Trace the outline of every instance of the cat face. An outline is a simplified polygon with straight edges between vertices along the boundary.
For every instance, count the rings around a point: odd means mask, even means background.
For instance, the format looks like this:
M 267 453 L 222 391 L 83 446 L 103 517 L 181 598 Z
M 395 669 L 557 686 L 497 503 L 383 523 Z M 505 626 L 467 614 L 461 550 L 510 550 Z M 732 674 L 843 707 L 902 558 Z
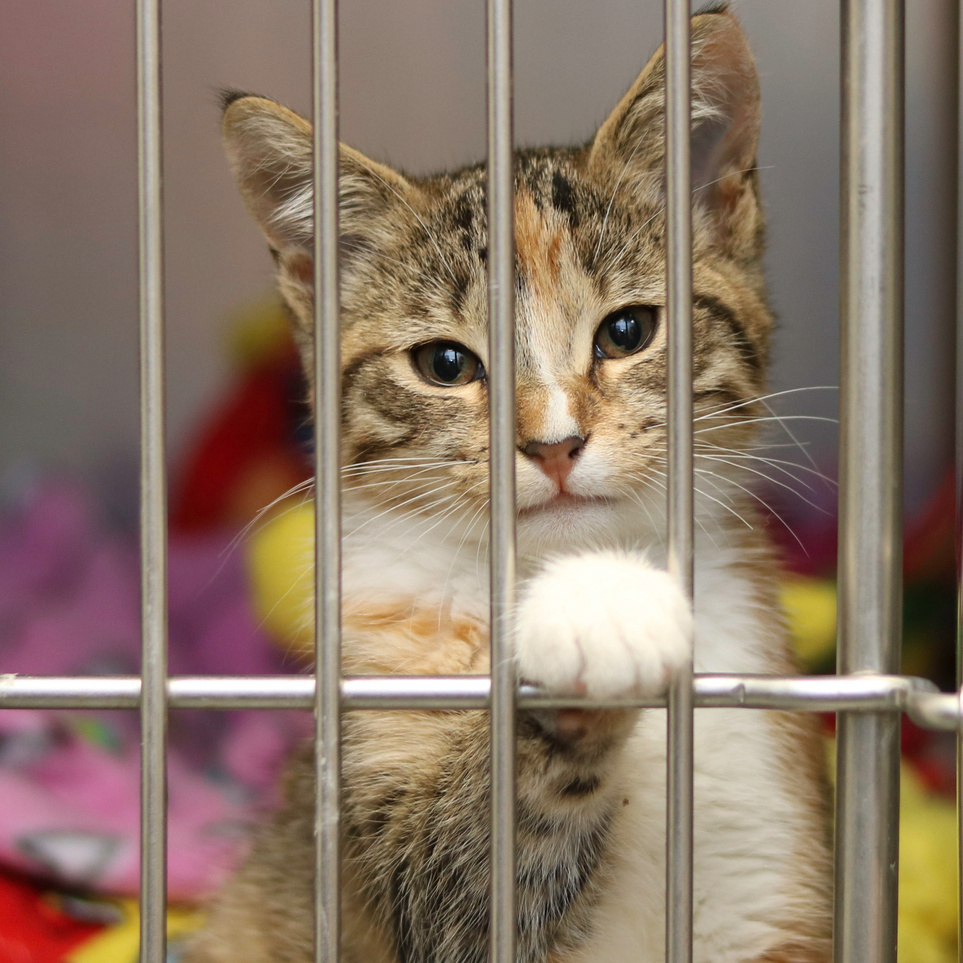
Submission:
M 659 527 L 665 497 L 666 343 L 664 151 L 664 61 L 660 50 L 588 146 L 518 152 L 515 166 L 517 486 L 520 544 L 550 547 L 571 540 L 606 540 L 634 517 L 639 527 Z M 438 519 L 438 536 L 483 534 L 488 494 L 488 368 L 486 182 L 482 165 L 418 181 L 341 147 L 343 457 L 346 498 Z M 718 12 L 693 19 L 693 390 L 702 448 L 741 449 L 751 437 L 752 400 L 762 392 L 770 322 L 760 268 L 762 223 L 754 163 L 759 116 L 757 76 L 744 36 L 733 17 Z M 269 100 L 243 96 L 228 98 L 223 122 L 228 152 L 244 197 L 275 253 L 282 289 L 310 372 L 312 344 L 311 128 L 305 120 Z

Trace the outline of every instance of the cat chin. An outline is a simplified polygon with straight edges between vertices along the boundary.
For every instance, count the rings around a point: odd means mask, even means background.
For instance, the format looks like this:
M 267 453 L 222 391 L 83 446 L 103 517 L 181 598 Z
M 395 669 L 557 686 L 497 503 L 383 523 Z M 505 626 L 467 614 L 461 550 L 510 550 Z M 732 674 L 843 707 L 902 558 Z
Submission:
M 603 547 L 635 547 L 656 548 L 664 542 L 664 519 L 659 505 L 648 506 L 635 499 L 613 498 L 585 498 L 560 501 L 556 500 L 519 510 L 516 529 L 519 553 L 537 556 L 561 553 L 565 554 Z
M 517 526 L 517 541 L 520 551 L 540 554 L 618 543 L 623 513 L 613 501 L 601 499 L 575 501 L 553 502 L 519 511 Z

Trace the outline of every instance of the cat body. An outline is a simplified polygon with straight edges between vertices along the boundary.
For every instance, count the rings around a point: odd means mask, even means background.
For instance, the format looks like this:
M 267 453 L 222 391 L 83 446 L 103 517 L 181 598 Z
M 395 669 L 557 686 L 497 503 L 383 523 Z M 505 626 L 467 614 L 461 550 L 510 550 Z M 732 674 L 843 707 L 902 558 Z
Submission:
M 665 570 L 664 67 L 660 51 L 586 148 L 519 152 L 516 159 L 516 356 L 519 591 L 515 644 L 519 678 L 551 691 L 604 698 L 661 692 L 692 654 L 696 672 L 785 673 L 793 669 L 776 597 L 778 569 L 754 508 L 745 461 L 755 442 L 771 321 L 760 267 L 762 227 L 754 164 L 759 108 L 755 67 L 737 22 L 722 9 L 693 19 L 694 311 L 697 516 L 695 612 Z M 342 147 L 341 195 L 343 342 L 343 670 L 345 674 L 432 675 L 488 673 L 486 286 L 485 174 L 481 166 L 416 182 Z M 519 713 L 518 744 L 518 963 L 608 963 L 664 959 L 666 722 L 664 710 L 563 710 Z M 345 963 L 483 963 L 488 958 L 489 722 L 486 712 L 355 712 L 343 719 L 343 942 Z M 694 952 L 698 963 L 821 963 L 830 959 L 830 867 L 817 737 L 806 719 L 744 710 L 698 710 L 695 725 Z M 313 749 L 305 746 L 289 764 L 285 802 L 261 833 L 185 958 L 187 963 L 308 963 L 313 957 Z M 227 102 L 224 134 L 243 195 L 275 253 L 281 287 L 311 371 L 310 127 L 270 100 L 241 96 Z

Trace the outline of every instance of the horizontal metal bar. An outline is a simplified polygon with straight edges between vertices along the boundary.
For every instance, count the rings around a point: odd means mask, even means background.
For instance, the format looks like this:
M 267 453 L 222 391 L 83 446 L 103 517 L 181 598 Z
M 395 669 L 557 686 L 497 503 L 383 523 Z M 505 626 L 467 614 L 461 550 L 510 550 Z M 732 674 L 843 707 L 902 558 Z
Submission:
M 959 729 L 963 720 L 963 693 L 947 693 L 928 691 L 918 691 L 909 701 L 906 707 L 907 713 L 914 722 L 925 728 L 951 731 Z
M 743 708 L 814 712 L 863 711 L 905 711 L 917 722 L 930 728 L 955 729 L 963 717 L 959 695 L 940 693 L 930 681 L 915 677 L 866 673 L 843 676 L 772 677 L 749 675 L 697 675 L 693 683 L 697 708 Z M 489 676 L 379 677 L 347 677 L 342 684 L 342 703 L 345 709 L 390 709 L 447 710 L 488 709 L 490 701 Z M 232 677 L 224 676 L 171 677 L 168 682 L 169 702 L 173 709 L 312 708 L 315 688 L 313 677 L 287 676 Z M 4 675 L 0 677 L 0 708 L 133 709 L 139 706 L 141 685 L 139 677 L 68 677 Z M 524 709 L 573 707 L 594 708 L 637 706 L 655 708 L 666 707 L 665 697 L 602 701 L 576 696 L 549 695 L 529 686 L 519 687 L 518 706 Z

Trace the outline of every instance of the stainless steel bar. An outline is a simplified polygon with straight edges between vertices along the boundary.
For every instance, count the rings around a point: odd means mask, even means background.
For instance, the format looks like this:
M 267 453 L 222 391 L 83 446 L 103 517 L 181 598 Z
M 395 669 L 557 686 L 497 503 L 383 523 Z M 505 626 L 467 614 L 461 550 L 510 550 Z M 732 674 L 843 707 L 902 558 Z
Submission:
M 903 113 L 904 12 L 902 0 L 844 0 L 842 7 L 841 363 L 839 617 L 838 672 L 897 672 L 900 667 L 902 542 Z M 840 714 L 838 725 L 836 836 L 835 960 L 839 963 L 892 963 L 896 956 L 900 719 L 895 714 Z
M 958 730 L 963 722 L 963 717 L 960 712 L 961 696 L 959 692 L 953 693 L 931 692 L 921 691 L 912 695 L 907 701 L 905 709 L 910 718 L 917 724 L 925 728 L 950 731 Z
M 141 750 L 141 828 L 140 959 L 145 963 L 162 963 L 166 958 L 166 915 L 167 845 L 166 804 L 168 584 L 164 355 L 164 302 L 161 75 L 161 26 L 159 0 L 139 0 L 136 10 L 137 48 L 140 378 L 140 535 L 142 651 Z
M 697 708 L 726 708 L 769 709 L 808 712 L 908 712 L 919 724 L 932 728 L 955 729 L 960 719 L 957 693 L 939 693 L 930 681 L 914 677 L 861 674 L 849 676 L 781 677 L 726 675 L 697 675 L 694 679 L 694 700 Z M 341 682 L 342 707 L 353 710 L 388 709 L 450 710 L 485 709 L 490 706 L 491 681 L 488 676 L 453 676 L 445 677 L 347 677 Z M 207 676 L 169 678 L 169 704 L 172 709 L 313 709 L 315 685 L 312 677 L 288 676 L 244 677 Z M 140 703 L 141 681 L 138 677 L 32 677 L 0 676 L 0 708 L 109 709 L 136 709 Z M 625 707 L 665 708 L 666 698 L 603 701 L 550 695 L 526 685 L 519 687 L 517 705 L 525 709 Z
M 490 496 L 491 756 L 492 825 L 490 956 L 493 963 L 514 963 L 516 955 L 515 836 L 515 750 L 516 686 L 512 634 L 512 614 L 515 602 L 516 560 L 515 525 L 515 451 L 516 445 L 514 320 L 515 309 L 512 42 L 512 0 L 487 0 L 487 110 L 489 271 L 488 304 L 489 320 Z
M 691 600 L 693 593 L 692 311 L 690 131 L 691 68 L 690 57 L 690 12 L 688 0 L 665 0 L 666 128 L 668 374 L 668 570 L 680 581 Z M 670 685 L 668 708 L 666 955 L 668 963 L 687 963 L 692 960 L 693 762 L 693 705 L 692 662 Z
M 314 271 L 315 523 L 315 679 L 315 760 L 316 782 L 315 815 L 315 963 L 336 963 L 340 959 L 341 825 L 341 513 L 340 464 L 341 367 L 340 362 L 339 213 L 338 75 L 337 60 L 337 0 L 312 0 L 313 145 L 314 157 Z

